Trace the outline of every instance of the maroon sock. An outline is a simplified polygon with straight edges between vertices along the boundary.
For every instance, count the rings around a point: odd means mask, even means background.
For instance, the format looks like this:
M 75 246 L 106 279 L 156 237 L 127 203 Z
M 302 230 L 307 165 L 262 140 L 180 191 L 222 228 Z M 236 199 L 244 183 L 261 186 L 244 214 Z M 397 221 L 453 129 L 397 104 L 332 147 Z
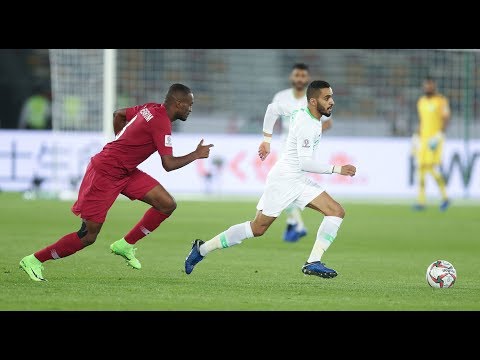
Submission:
M 157 228 L 164 220 L 170 216 L 159 211 L 152 207 L 148 210 L 146 212 L 143 217 L 135 226 L 124 238 L 129 244 L 134 244 L 141 239 Z
M 69 256 L 82 249 L 84 245 L 78 236 L 77 231 L 64 236 L 54 244 L 48 246 L 41 250 L 37 251 L 34 255 L 39 261 L 44 262 L 48 260 L 61 258 Z

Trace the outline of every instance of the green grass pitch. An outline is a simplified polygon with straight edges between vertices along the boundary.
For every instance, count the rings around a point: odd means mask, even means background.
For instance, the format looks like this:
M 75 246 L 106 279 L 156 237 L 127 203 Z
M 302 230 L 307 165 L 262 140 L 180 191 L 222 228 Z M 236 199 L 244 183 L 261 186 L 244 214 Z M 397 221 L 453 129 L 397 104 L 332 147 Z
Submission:
M 281 216 L 264 237 L 247 240 L 239 246 L 213 252 L 188 276 L 183 272 L 184 260 L 195 238 L 208 239 L 231 225 L 251 219 L 255 212 L 255 202 L 216 202 L 179 200 L 176 212 L 160 228 L 138 243 L 137 255 L 143 267 L 139 272 L 128 267 L 123 259 L 110 253 L 109 244 L 124 235 L 141 217 L 147 206 L 141 202 L 117 201 L 109 212 L 107 220 L 95 244 L 71 257 L 45 263 L 44 276 L 50 281 L 39 283 L 32 281 L 17 267 L 21 257 L 55 241 L 64 234 L 78 230 L 80 222 L 69 210 L 72 203 L 49 200 L 25 201 L 17 194 L 1 193 L 0 198 L 1 235 L 0 240 L 0 310 L 480 310 L 480 225 L 478 207 L 454 205 L 444 214 L 431 205 L 425 213 L 413 213 L 408 205 L 392 205 L 343 202 L 347 215 L 336 239 L 322 260 L 338 271 L 339 276 L 333 279 L 304 276 L 300 269 L 309 254 L 322 216 L 309 208 L 303 212 L 309 234 L 297 243 L 286 243 L 281 239 L 286 215 Z M 432 289 L 426 283 L 425 272 L 428 265 L 436 259 L 444 259 L 454 263 L 459 278 L 452 289 Z

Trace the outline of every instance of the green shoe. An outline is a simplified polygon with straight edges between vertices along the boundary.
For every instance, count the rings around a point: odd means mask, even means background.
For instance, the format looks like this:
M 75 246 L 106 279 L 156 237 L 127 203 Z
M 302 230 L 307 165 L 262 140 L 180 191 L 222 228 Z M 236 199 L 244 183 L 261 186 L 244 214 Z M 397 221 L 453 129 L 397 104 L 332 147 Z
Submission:
M 22 269 L 27 273 L 32 280 L 37 281 L 48 281 L 43 277 L 42 272 L 44 268 L 41 262 L 32 254 L 25 257 L 20 261 L 19 266 Z
M 141 269 L 141 264 L 137 258 L 135 257 L 135 253 L 136 249 L 133 245 L 128 243 L 123 239 L 116 241 L 109 246 L 113 254 L 119 255 L 126 259 L 128 265 L 135 269 Z

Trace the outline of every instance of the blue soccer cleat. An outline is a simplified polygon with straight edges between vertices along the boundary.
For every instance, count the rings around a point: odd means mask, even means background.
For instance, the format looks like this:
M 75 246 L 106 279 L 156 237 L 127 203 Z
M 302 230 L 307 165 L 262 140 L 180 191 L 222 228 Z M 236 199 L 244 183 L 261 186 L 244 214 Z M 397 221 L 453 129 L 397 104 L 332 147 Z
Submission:
M 337 276 L 338 275 L 336 271 L 325 266 L 324 263 L 323 263 L 319 261 L 315 261 L 317 262 L 308 263 L 308 262 L 304 264 L 302 268 L 302 272 L 306 275 L 313 275 L 318 276 L 324 278 L 332 278 Z
M 298 239 L 299 239 L 307 235 L 307 233 L 306 229 L 301 229 L 303 230 L 297 231 L 297 233 Z
M 200 254 L 200 246 L 205 242 L 199 239 L 196 239 L 193 243 L 192 248 L 185 261 L 185 270 L 186 274 L 190 274 L 193 270 L 196 264 L 202 260 L 205 257 Z
M 299 234 L 296 230 L 296 224 L 287 224 L 287 227 L 284 233 L 283 238 L 285 241 L 290 242 L 295 242 L 299 240 Z
M 450 205 L 450 201 L 447 199 L 443 201 L 442 202 L 439 208 L 442 212 L 447 210 Z

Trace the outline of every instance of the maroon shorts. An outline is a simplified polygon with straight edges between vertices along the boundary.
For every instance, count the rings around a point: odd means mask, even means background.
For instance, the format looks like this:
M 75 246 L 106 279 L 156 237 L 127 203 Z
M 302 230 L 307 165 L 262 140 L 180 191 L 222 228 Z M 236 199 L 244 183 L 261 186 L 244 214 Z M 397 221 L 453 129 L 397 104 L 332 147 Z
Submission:
M 99 223 L 104 223 L 108 211 L 120 193 L 126 196 L 132 200 L 144 198 L 145 194 L 159 184 L 159 182 L 139 169 L 135 169 L 131 175 L 119 180 L 108 177 L 96 171 L 90 162 L 81 183 L 77 200 L 71 209 L 74 214 L 84 219 Z

